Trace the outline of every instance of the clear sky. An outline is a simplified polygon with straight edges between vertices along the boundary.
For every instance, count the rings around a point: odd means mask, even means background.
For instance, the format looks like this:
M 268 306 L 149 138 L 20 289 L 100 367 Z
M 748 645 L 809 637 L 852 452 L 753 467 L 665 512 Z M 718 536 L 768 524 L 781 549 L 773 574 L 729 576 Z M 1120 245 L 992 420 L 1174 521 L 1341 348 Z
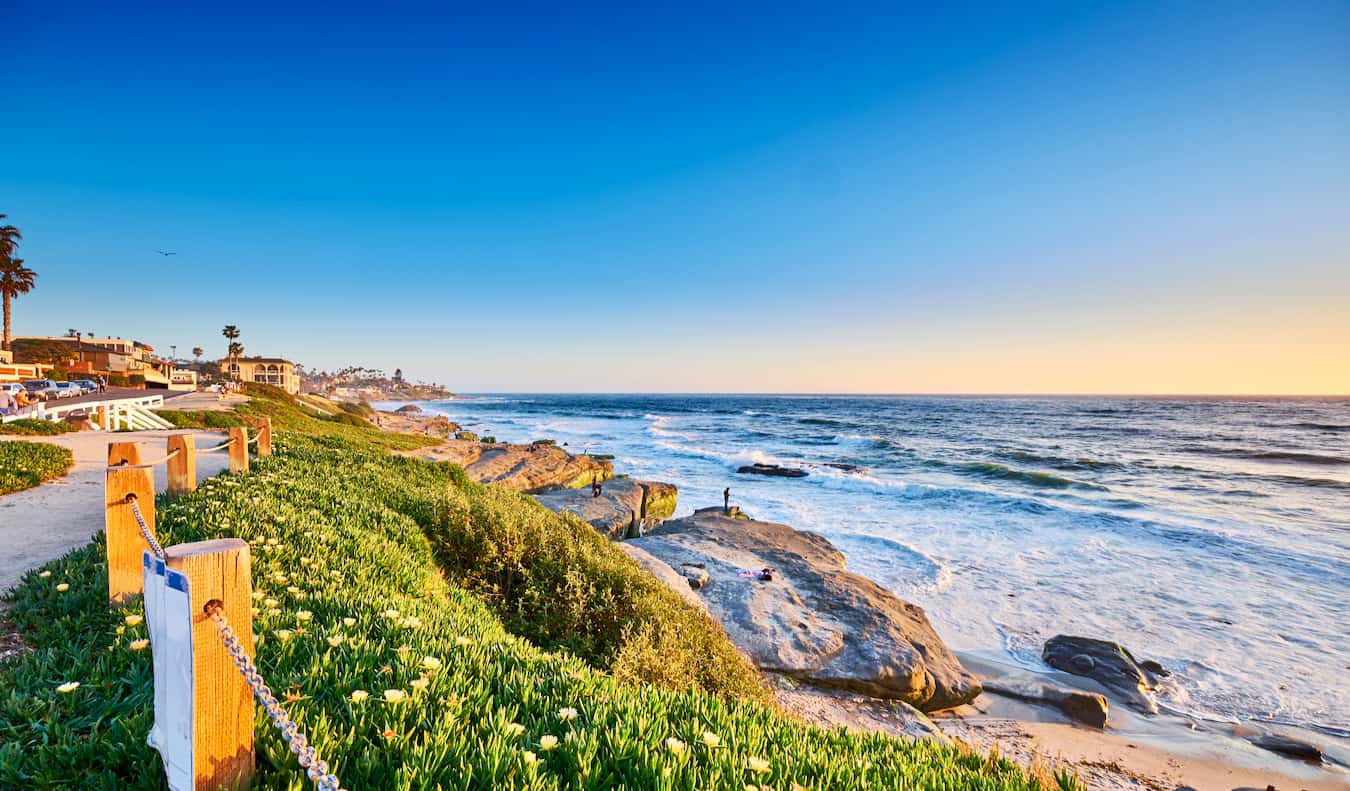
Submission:
M 223 324 L 239 324 L 248 353 L 288 356 L 313 368 L 371 365 L 473 391 L 1350 393 L 1350 2 L 994 4 L 675 4 L 661 12 L 635 4 L 326 4 L 280 11 L 272 5 L 12 2 L 3 11 L 0 208 L 26 235 L 21 254 L 39 274 L 38 290 L 14 303 L 16 333 L 63 333 L 68 327 L 224 354 Z

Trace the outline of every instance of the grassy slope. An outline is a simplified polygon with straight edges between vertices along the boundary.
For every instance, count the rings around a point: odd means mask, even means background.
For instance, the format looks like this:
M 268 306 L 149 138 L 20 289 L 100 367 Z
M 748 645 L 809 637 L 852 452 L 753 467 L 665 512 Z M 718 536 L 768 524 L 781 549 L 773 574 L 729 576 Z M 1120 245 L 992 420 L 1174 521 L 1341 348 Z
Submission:
M 251 540 L 258 596 L 259 666 L 276 691 L 293 696 L 288 708 L 349 789 L 475 788 L 742 788 L 751 783 L 777 788 L 1023 789 L 1037 786 L 1012 765 L 943 747 L 811 728 L 752 701 L 624 682 L 566 653 L 548 653 L 507 632 L 495 611 L 444 578 L 435 560 L 465 518 L 481 532 L 494 520 L 533 521 L 542 509 L 513 493 L 457 482 L 451 468 L 390 455 L 338 435 L 358 428 L 334 424 L 336 431 L 317 438 L 281 436 L 278 456 L 258 463 L 248 475 L 214 479 L 195 494 L 161 506 L 160 531 L 166 544 L 232 535 Z M 14 593 L 12 613 L 34 650 L 0 671 L 0 788 L 162 788 L 160 762 L 143 740 L 151 722 L 150 653 L 130 648 L 145 628 L 107 610 L 102 545 L 94 544 L 28 575 Z M 310 786 L 259 712 L 259 788 L 300 789 Z M 409 693 L 403 703 L 384 702 L 386 688 Z M 70 679 L 82 683 L 73 693 L 59 694 L 55 686 Z M 514 620 L 527 622 L 529 609 L 517 599 Z M 439 670 L 423 670 L 427 655 L 442 661 Z M 768 762 L 762 773 L 747 766 L 751 757 Z M 349 698 L 358 688 L 372 695 L 361 703 Z M 718 736 L 719 746 L 705 744 L 704 732 Z M 578 712 L 574 721 L 559 715 L 569 706 Z M 548 736 L 559 739 L 555 749 L 543 749 Z M 683 750 L 666 745 L 671 737 L 686 744 Z
M 73 465 L 73 454 L 68 448 L 37 442 L 9 441 L 0 443 L 0 495 L 37 486 L 43 482 L 66 474 Z

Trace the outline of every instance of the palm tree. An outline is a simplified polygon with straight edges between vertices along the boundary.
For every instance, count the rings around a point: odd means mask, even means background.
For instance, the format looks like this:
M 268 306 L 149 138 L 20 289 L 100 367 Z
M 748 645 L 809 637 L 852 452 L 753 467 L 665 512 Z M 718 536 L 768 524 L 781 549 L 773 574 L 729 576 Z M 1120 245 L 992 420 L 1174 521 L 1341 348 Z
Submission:
M 36 273 L 24 266 L 24 259 L 2 255 L 0 259 L 0 293 L 3 297 L 3 346 L 6 350 L 10 349 L 11 337 L 11 300 L 32 290 L 35 285 Z
M 0 226 L 0 260 L 8 260 L 12 257 L 19 244 L 22 239 L 22 234 L 15 226 L 6 224 Z M 0 222 L 6 219 L 7 215 L 0 214 Z
M 236 356 L 235 347 L 238 346 L 242 351 L 242 347 L 235 342 L 241 333 L 236 325 L 226 325 L 222 331 L 222 335 L 230 341 L 228 348 L 227 356 L 232 364 L 236 362 Z
M 204 348 L 198 347 L 193 347 L 192 352 L 197 366 L 200 367 L 200 358 L 205 352 Z

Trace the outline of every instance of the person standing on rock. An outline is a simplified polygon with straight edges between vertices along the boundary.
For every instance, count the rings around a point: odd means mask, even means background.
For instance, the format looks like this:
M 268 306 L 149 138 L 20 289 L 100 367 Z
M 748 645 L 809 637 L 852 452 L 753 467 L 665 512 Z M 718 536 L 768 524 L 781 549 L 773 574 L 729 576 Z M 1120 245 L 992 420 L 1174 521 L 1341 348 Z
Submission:
M 729 507 L 730 487 L 725 488 L 723 493 L 724 501 L 724 513 L 729 513 Z

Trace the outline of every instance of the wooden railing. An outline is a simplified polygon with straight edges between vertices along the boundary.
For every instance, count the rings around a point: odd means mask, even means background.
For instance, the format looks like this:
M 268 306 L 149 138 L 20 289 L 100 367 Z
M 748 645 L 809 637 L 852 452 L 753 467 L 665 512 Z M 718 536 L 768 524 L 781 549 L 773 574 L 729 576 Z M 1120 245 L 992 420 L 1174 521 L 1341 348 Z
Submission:
M 174 428 L 173 424 L 153 413 L 151 409 L 164 407 L 164 398 L 161 394 L 126 398 L 72 403 L 59 403 L 41 402 L 25 409 L 14 415 L 6 416 L 1 421 L 10 422 L 20 419 L 32 419 L 60 421 L 70 417 L 86 417 L 101 430 L 113 431 L 122 429 L 145 430 Z

